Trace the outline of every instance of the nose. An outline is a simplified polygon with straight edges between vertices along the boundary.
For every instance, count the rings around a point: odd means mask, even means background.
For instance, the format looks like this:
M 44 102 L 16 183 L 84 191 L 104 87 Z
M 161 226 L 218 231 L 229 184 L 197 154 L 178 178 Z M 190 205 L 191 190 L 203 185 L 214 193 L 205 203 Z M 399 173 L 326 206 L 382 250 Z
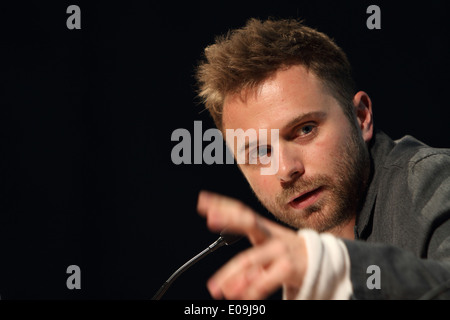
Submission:
M 280 143 L 279 148 L 279 168 L 277 176 L 281 183 L 288 183 L 292 182 L 296 180 L 305 173 L 305 169 L 301 157 L 301 152 L 296 148 L 288 143 L 284 145 Z

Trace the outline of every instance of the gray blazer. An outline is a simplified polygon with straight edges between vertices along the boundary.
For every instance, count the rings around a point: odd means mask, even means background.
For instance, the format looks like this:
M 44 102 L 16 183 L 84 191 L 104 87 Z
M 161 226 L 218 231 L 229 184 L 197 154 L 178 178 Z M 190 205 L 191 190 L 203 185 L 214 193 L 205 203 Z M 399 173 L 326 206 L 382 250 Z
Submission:
M 352 299 L 450 299 L 450 149 L 438 149 L 429 147 L 409 135 L 397 141 L 392 140 L 382 132 L 376 132 L 370 147 L 372 162 L 372 176 L 363 206 L 357 217 L 355 228 L 355 241 L 344 240 L 349 252 L 351 265 L 351 279 L 354 293 Z M 372 266 L 378 267 L 379 287 L 374 287 L 375 272 Z

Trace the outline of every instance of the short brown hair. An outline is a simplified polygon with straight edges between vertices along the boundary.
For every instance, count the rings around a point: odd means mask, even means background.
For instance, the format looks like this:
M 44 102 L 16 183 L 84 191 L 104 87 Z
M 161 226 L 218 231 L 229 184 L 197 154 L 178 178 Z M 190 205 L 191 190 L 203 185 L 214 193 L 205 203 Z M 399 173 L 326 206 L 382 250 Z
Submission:
M 204 52 L 205 58 L 198 66 L 196 76 L 199 88 L 199 96 L 211 114 L 218 128 L 222 130 L 222 112 L 225 95 L 240 93 L 247 89 L 255 89 L 278 70 L 295 65 L 301 65 L 312 71 L 322 82 L 332 95 L 339 102 L 350 121 L 354 121 L 354 109 L 351 102 L 355 93 L 355 85 L 352 77 L 350 64 L 344 52 L 326 35 L 304 25 L 301 21 L 290 19 L 262 21 L 254 18 L 249 20 L 243 28 L 230 31 L 224 36 L 217 37 L 215 43 L 207 47 Z

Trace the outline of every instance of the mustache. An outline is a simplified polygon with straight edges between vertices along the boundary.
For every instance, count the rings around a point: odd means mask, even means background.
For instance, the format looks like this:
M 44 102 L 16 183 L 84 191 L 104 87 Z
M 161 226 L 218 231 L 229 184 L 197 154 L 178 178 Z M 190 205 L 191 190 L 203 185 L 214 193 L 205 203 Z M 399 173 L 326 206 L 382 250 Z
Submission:
M 322 186 L 332 186 L 332 179 L 325 175 L 318 175 L 313 177 L 302 177 L 295 180 L 291 182 L 287 183 L 282 186 L 283 190 L 276 198 L 276 204 L 283 206 L 294 196 L 302 193 L 311 191 L 316 189 Z

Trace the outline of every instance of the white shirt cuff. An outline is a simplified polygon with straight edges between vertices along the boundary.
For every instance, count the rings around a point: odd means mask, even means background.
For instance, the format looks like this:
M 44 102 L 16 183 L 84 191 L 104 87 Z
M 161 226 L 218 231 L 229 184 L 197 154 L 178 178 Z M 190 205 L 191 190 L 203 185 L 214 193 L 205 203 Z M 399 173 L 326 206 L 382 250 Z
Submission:
M 318 233 L 310 229 L 302 229 L 297 233 L 305 239 L 307 254 L 307 267 L 301 288 L 283 287 L 283 299 L 290 300 L 346 300 L 350 298 L 353 292 L 350 276 L 350 258 L 346 246 L 342 240 L 328 233 Z

